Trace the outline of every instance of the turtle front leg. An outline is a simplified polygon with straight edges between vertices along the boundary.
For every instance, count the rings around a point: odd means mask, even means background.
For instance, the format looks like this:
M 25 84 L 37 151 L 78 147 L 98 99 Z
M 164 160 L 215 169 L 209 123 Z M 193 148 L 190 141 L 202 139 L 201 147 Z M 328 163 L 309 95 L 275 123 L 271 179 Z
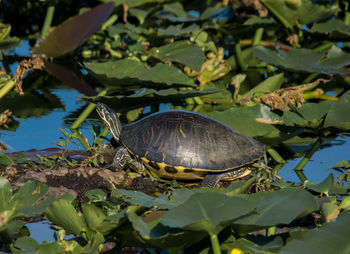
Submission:
M 109 168 L 115 170 L 120 170 L 124 169 L 125 165 L 129 165 L 132 169 L 139 173 L 141 173 L 145 171 L 145 167 L 141 160 L 138 158 L 133 158 L 125 147 L 122 146 L 117 148 L 113 161 Z

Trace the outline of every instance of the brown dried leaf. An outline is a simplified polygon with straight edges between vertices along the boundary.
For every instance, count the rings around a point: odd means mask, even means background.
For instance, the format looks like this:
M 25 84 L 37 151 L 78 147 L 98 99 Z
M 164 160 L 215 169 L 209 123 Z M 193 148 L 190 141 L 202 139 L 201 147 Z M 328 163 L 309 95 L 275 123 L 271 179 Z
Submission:
M 42 70 L 44 66 L 44 62 L 42 58 L 38 57 L 37 57 L 35 58 L 34 58 L 26 60 L 22 60 L 19 64 L 16 71 L 14 78 L 16 82 L 16 91 L 21 94 L 23 94 L 22 85 L 22 81 L 24 76 L 28 71 L 35 70 Z

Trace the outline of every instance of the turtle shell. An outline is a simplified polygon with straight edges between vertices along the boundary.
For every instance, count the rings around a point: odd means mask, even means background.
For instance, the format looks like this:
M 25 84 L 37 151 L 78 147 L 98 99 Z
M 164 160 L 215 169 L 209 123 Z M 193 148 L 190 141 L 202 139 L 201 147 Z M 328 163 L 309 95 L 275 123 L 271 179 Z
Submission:
M 121 137 L 122 142 L 132 154 L 141 157 L 145 163 L 153 163 L 172 166 L 176 171 L 176 167 L 181 168 L 186 171 L 224 171 L 242 166 L 253 162 L 259 159 L 263 156 L 265 151 L 263 145 L 257 141 L 244 135 L 221 123 L 213 119 L 200 114 L 191 112 L 174 110 L 165 112 L 155 113 L 136 122 L 123 126 Z M 150 165 L 154 168 L 158 165 Z

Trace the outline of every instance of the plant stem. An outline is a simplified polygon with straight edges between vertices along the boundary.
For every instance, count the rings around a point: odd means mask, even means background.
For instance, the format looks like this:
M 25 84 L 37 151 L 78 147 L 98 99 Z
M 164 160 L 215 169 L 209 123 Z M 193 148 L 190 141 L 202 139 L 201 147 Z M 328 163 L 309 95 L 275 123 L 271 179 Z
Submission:
M 49 5 L 47 9 L 45 20 L 43 25 L 40 37 L 40 39 L 43 39 L 48 33 L 49 29 L 51 26 L 55 10 L 55 6 L 53 5 Z
M 295 171 L 295 172 L 300 180 L 301 182 L 305 182 L 307 179 L 304 173 L 302 172 L 304 171 L 299 170 L 297 171 Z
M 286 162 L 279 154 L 276 150 L 271 147 L 267 147 L 266 151 L 267 151 L 274 160 L 275 162 L 279 163 L 283 164 L 281 163 L 286 163 Z
M 94 109 L 96 105 L 95 103 L 89 103 L 89 104 L 82 113 L 75 121 L 71 126 L 70 129 L 73 130 L 78 128 L 81 124 L 90 114 Z M 96 96 L 103 96 L 107 94 L 107 90 L 103 90 Z
M 277 227 L 270 227 L 268 228 L 267 229 L 267 236 L 271 236 L 275 234 L 276 228 Z
M 313 73 L 312 73 L 305 78 L 303 82 L 303 84 L 305 84 L 309 83 L 319 75 L 320 73 L 315 72 Z
M 109 131 L 109 130 L 106 126 L 100 134 L 97 140 L 97 142 L 102 142 L 106 139 L 103 137 L 106 137 L 108 135 Z
M 11 80 L 7 82 L 7 84 L 0 89 L 0 99 L 4 97 L 15 85 L 16 82 L 13 80 Z
M 211 242 L 213 251 L 214 254 L 221 254 L 220 244 L 218 238 L 216 234 L 212 234 L 210 237 Z
M 239 42 L 236 42 L 235 45 L 236 59 L 242 71 L 245 71 L 247 69 L 244 63 L 243 57 L 240 44 Z
M 264 30 L 265 29 L 261 27 L 257 29 L 255 33 L 252 45 L 253 47 L 259 45 L 260 42 L 262 38 Z
M 303 170 L 303 169 L 312 156 L 318 149 L 321 144 L 322 144 L 323 140 L 321 137 L 319 138 L 318 138 L 311 148 L 297 165 L 294 170 L 297 171 Z
M 348 25 L 350 24 L 350 12 L 346 12 L 345 15 L 344 22 L 347 26 Z
M 76 133 L 77 134 L 77 138 L 82 145 L 85 149 L 88 149 L 90 146 L 79 131 L 76 129 L 72 129 L 72 131 L 71 129 L 72 133 Z

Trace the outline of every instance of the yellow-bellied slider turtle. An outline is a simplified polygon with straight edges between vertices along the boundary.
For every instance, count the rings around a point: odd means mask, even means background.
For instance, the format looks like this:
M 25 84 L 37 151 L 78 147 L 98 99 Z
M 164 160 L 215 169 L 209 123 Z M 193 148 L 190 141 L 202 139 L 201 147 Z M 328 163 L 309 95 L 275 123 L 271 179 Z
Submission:
M 201 186 L 214 187 L 221 179 L 230 180 L 242 177 L 250 173 L 249 167 L 245 167 L 263 157 L 265 150 L 263 145 L 255 140 L 246 136 L 215 120 L 197 113 L 175 110 L 153 114 L 133 123 L 123 126 L 115 112 L 104 104 L 98 102 L 96 110 L 109 129 L 114 138 L 120 145 L 117 149 L 111 168 L 122 170 L 126 164 L 138 172 L 148 169 L 158 176 L 173 179 L 203 179 Z

